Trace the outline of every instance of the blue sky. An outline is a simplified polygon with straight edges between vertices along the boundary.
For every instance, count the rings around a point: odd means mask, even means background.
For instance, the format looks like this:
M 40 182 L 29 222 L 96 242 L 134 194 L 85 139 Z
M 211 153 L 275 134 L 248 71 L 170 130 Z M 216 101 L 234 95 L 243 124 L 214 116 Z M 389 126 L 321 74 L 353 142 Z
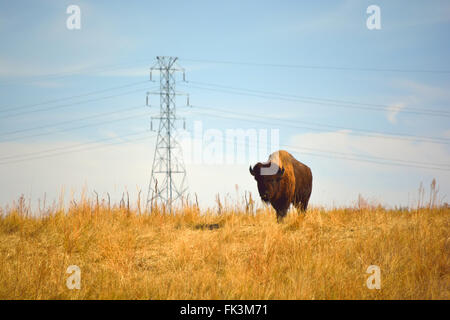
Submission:
M 179 85 L 179 89 L 190 94 L 190 104 L 228 110 L 231 116 L 234 112 L 257 114 L 268 118 L 269 123 L 209 117 L 197 113 L 195 109 L 180 109 L 190 129 L 196 119 L 205 127 L 224 131 L 231 128 L 280 129 L 280 143 L 343 153 L 354 153 L 366 156 L 450 165 L 450 145 L 387 138 L 382 134 L 387 132 L 439 138 L 450 143 L 450 128 L 447 117 L 408 113 L 409 108 L 450 110 L 450 72 L 413 72 L 419 70 L 449 71 L 450 4 L 445 1 L 282 1 L 173 1 L 169 3 L 150 1 L 5 1 L 0 3 L 0 34 L 2 41 L 0 56 L 0 158 L 9 157 L 103 139 L 116 137 L 148 129 L 150 114 L 158 111 L 158 100 L 153 99 L 154 109 L 144 108 L 145 92 L 156 85 L 148 82 L 148 70 L 158 55 L 178 56 L 190 83 Z M 103 194 L 110 192 L 120 197 L 124 188 L 147 190 L 154 142 L 150 140 L 104 149 L 0 165 L 0 206 L 9 203 L 23 193 L 34 201 L 45 194 L 55 199 L 63 186 L 79 194 L 84 185 Z M 315 156 L 291 150 L 298 159 L 311 167 L 315 176 L 312 203 L 318 205 L 352 205 L 359 193 L 374 201 L 389 205 L 408 205 L 413 201 L 420 183 L 427 185 L 436 176 L 442 196 L 450 192 L 450 171 L 386 165 Z M 257 194 L 255 183 L 247 173 L 248 165 L 222 166 L 188 166 L 189 190 L 199 193 L 206 206 L 213 203 L 215 193 L 235 195 L 235 185 Z M 371 111 L 304 102 L 272 99 L 196 88 L 195 82 L 270 92 L 390 106 L 392 111 Z M 56 131 L 67 126 L 43 128 L 28 132 L 28 138 L 12 139 L 26 134 L 4 135 L 11 131 L 49 125 L 133 106 L 138 108 L 127 113 L 110 115 L 103 118 L 71 123 L 72 127 L 110 120 L 115 120 L 108 124 L 61 132 Z M 70 99 L 17 110 L 31 111 L 11 118 L 12 108 L 140 82 L 144 83 L 82 98 Z M 374 3 L 381 8 L 381 30 L 368 30 L 366 8 Z M 77 4 L 81 10 L 81 30 L 68 30 L 66 7 Z M 37 109 L 109 96 L 117 96 L 40 112 L 30 112 Z M 318 130 L 300 128 L 301 121 L 329 125 Z M 359 135 L 353 129 L 379 131 L 381 136 L 376 138 Z M 270 117 L 298 121 L 298 127 L 285 126 L 279 121 L 270 122 Z M 261 64 L 257 65 L 216 63 L 207 61 L 229 61 Z M 276 67 L 272 64 L 323 67 L 319 68 Z M 212 175 L 217 177 L 213 186 L 207 177 Z M 409 72 L 380 71 L 382 69 L 398 69 Z M 359 70 L 365 68 L 379 69 L 375 71 Z

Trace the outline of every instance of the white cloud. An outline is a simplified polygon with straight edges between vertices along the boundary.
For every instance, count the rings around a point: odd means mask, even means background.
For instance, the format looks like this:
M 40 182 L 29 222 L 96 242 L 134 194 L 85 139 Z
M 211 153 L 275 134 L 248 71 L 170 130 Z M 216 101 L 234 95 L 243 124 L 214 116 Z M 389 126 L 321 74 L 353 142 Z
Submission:
M 79 199 L 82 189 L 87 186 L 87 195 L 92 197 L 95 189 L 102 199 L 109 191 L 113 201 L 120 201 L 123 192 L 127 189 L 134 204 L 137 198 L 138 190 L 142 190 L 141 199 L 146 200 L 151 171 L 155 140 L 150 139 L 103 148 L 103 144 L 97 144 L 97 148 L 86 151 L 6 165 L 0 165 L 0 207 L 9 204 L 23 193 L 27 198 L 31 197 L 34 204 L 46 194 L 47 204 L 58 199 L 63 186 L 66 191 L 66 200 L 70 200 L 70 191 L 75 192 L 75 199 Z M 384 204 L 408 204 L 408 193 L 414 194 L 421 181 L 426 185 L 436 176 L 442 194 L 450 194 L 450 175 L 448 171 L 435 171 L 427 169 L 380 165 L 371 163 L 334 159 L 332 153 L 320 153 L 332 158 L 315 157 L 307 153 L 318 153 L 307 149 L 297 152 L 292 148 L 284 147 L 298 159 L 311 167 L 314 178 L 311 205 L 353 205 L 359 193 L 371 200 L 378 201 Z M 356 136 L 347 131 L 302 134 L 292 137 L 289 146 L 327 150 L 333 152 L 356 153 L 368 156 L 401 159 L 407 161 L 414 161 L 450 164 L 450 153 L 447 147 L 441 145 Z M 248 165 L 187 165 L 187 179 L 192 200 L 195 192 L 203 208 L 216 206 L 215 197 L 220 194 L 222 201 L 226 196 L 232 204 L 236 198 L 236 185 L 239 186 L 240 197 L 246 191 L 250 191 L 255 199 L 260 203 L 256 183 L 248 172 Z M 83 141 L 64 141 L 66 142 L 12 143 L 0 143 L 0 158 L 10 155 L 37 152 L 79 143 Z
M 389 105 L 388 111 L 389 109 L 387 116 L 388 120 L 392 123 L 395 124 L 397 121 L 396 117 L 399 112 L 405 107 L 405 103 L 397 103 L 390 106 Z
M 23 193 L 27 197 L 31 196 L 33 202 L 42 197 L 46 192 L 48 200 L 57 200 L 62 187 L 66 187 L 66 191 L 75 190 L 77 198 L 86 184 L 90 193 L 94 190 L 105 196 L 108 191 L 114 200 L 118 201 L 127 186 L 131 196 L 136 197 L 136 185 L 143 189 L 148 182 L 150 155 L 153 151 L 148 142 L 137 142 L 109 147 L 104 147 L 105 144 L 88 145 L 84 147 L 99 146 L 88 151 L 75 152 L 57 156 L 9 164 L 0 164 L 0 174 L 2 178 L 0 182 L 0 204 L 10 203 Z M 35 153 L 40 151 L 80 144 L 83 141 L 64 141 L 66 142 L 12 143 L 1 143 L 1 149 L 8 152 L 2 152 L 0 157 L 28 153 Z
M 346 156 L 342 154 L 357 154 L 371 158 L 379 157 L 411 162 L 437 163 L 450 169 L 450 151 L 448 146 L 429 143 L 388 139 L 363 136 L 352 135 L 350 131 L 335 131 L 337 132 L 314 133 L 300 134 L 292 137 L 289 145 L 300 148 L 305 148 L 296 153 L 294 149 L 290 150 L 300 161 L 304 162 L 312 168 L 314 178 L 312 199 L 313 203 L 329 204 L 333 203 L 349 205 L 360 193 L 383 204 L 406 204 L 411 200 L 410 195 L 415 193 L 420 182 L 427 184 L 435 176 L 441 186 L 441 194 L 450 194 L 450 171 L 442 171 L 404 166 L 392 166 L 369 162 L 362 162 L 339 158 L 356 158 L 352 156 Z M 310 153 L 321 154 L 321 157 L 308 154 Z M 315 150 L 325 150 L 329 152 L 320 152 Z M 372 159 L 377 162 L 381 159 Z
M 134 204 L 138 194 L 138 190 L 142 190 L 141 197 L 142 201 L 146 200 L 155 144 L 155 139 L 149 139 L 142 142 L 134 142 L 105 148 L 103 144 L 96 144 L 97 148 L 53 157 L 0 165 L 0 206 L 10 204 L 22 194 L 31 199 L 34 205 L 46 195 L 47 203 L 58 200 L 62 188 L 64 188 L 66 201 L 70 201 L 71 193 L 74 193 L 77 202 L 82 192 L 85 188 L 88 196 L 92 197 L 94 189 L 102 198 L 106 197 L 106 192 L 110 193 L 112 201 L 119 202 L 123 192 L 127 189 Z M 218 192 L 222 199 L 226 196 L 235 198 L 237 184 L 242 193 L 246 190 L 251 190 L 253 197 L 257 199 L 257 192 L 256 185 L 248 172 L 248 165 L 188 165 L 187 170 L 187 179 L 192 200 L 196 192 L 200 203 L 203 208 L 215 206 L 215 197 Z M 37 152 L 81 143 L 81 141 L 67 141 L 47 143 L 0 143 L 0 150 L 8 151 L 0 153 L 0 158 L 12 155 Z
M 427 163 L 437 163 L 450 166 L 450 151 L 447 145 L 436 144 L 425 142 L 416 142 L 412 140 L 401 140 L 391 139 L 392 137 L 384 135 L 378 135 L 374 137 L 353 135 L 350 130 L 340 130 L 340 131 L 320 133 L 308 133 L 292 136 L 290 145 L 296 146 L 302 148 L 321 149 L 326 150 L 331 152 L 360 154 L 364 156 L 386 158 L 409 162 L 413 161 Z M 375 168 L 372 164 L 367 164 L 367 168 Z M 349 166 L 354 167 L 354 162 Z
M 442 99 L 446 100 L 450 100 L 450 93 L 449 88 L 445 88 L 437 86 L 434 86 L 423 83 L 421 83 L 407 79 L 402 79 L 400 80 L 394 80 L 392 83 L 395 87 L 405 89 L 409 91 L 411 95 L 422 101 L 424 100 L 431 101 Z
M 397 117 L 402 110 L 410 108 L 417 108 L 425 111 L 430 110 L 445 110 L 442 106 L 448 104 L 450 101 L 450 91 L 446 88 L 441 86 L 431 85 L 405 79 L 396 79 L 391 82 L 391 85 L 400 92 L 400 95 L 395 98 L 398 102 L 392 103 L 388 106 L 387 119 L 393 124 L 397 123 Z

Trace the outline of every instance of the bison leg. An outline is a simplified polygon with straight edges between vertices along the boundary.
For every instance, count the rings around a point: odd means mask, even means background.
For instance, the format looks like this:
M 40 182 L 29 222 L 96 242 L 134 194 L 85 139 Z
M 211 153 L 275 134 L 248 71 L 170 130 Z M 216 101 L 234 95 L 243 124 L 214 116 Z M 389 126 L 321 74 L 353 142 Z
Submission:
M 277 223 L 283 222 L 282 221 L 286 215 L 287 213 L 287 209 L 280 209 L 282 210 L 278 210 L 276 211 L 277 217 Z
M 309 200 L 303 200 L 301 206 L 301 210 L 304 212 L 306 212 L 308 205 Z
M 304 200 L 297 202 L 295 205 L 296 208 L 298 213 L 306 213 L 306 211 L 308 204 L 308 200 Z

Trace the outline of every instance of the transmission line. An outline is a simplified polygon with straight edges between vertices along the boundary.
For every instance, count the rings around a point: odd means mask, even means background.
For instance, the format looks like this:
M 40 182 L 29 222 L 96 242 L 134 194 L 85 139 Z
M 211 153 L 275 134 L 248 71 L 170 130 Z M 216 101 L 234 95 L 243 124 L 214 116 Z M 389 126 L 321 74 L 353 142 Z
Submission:
M 330 102 L 334 103 L 355 105 L 375 107 L 383 108 L 383 111 L 391 111 L 392 105 L 379 104 L 363 102 L 358 102 L 346 100 L 333 99 L 327 98 L 321 98 L 308 96 L 296 95 L 284 93 L 273 92 L 243 88 L 236 87 L 232 86 L 228 86 L 217 84 L 209 83 L 194 81 L 187 82 L 197 84 L 203 86 L 209 86 L 227 89 L 247 92 L 251 92 L 269 95 L 282 96 L 302 99 L 323 101 L 324 102 Z M 450 115 L 450 110 L 436 109 L 421 108 L 409 107 L 406 108 L 402 109 L 402 113 L 405 109 L 407 111 L 428 112 L 441 113 Z
M 109 144 L 108 145 L 94 146 L 82 149 L 72 151 L 62 152 L 54 154 L 31 158 L 26 159 L 16 160 L 4 162 L 0 162 L 0 165 L 15 164 L 15 163 L 24 162 L 31 160 L 37 160 L 57 156 L 69 154 L 77 152 L 82 152 L 91 150 L 95 149 L 95 150 L 108 147 L 125 144 L 143 140 L 150 138 L 155 138 L 153 137 L 155 136 L 151 137 L 145 136 L 147 137 L 143 137 L 136 139 L 132 139 L 125 141 Z
M 58 105 L 39 109 L 37 110 L 26 111 L 18 113 L 2 116 L 2 119 L 11 118 L 32 113 L 36 113 L 40 112 L 53 110 L 70 107 L 76 105 L 103 100 L 113 98 L 115 97 L 127 95 L 139 92 L 142 92 L 142 89 L 136 89 L 138 90 L 134 90 L 123 93 L 112 95 L 100 97 L 88 100 L 80 101 L 67 104 Z
M 4 107 L 0 108 L 0 113 L 3 113 L 11 111 L 16 111 L 18 110 L 31 108 L 37 106 L 48 104 L 51 104 L 57 102 L 88 96 L 109 91 L 114 90 L 125 88 L 148 82 L 149 81 L 140 81 L 132 83 L 124 85 L 112 87 L 100 90 L 92 91 L 82 94 L 71 96 L 64 97 L 56 99 L 43 101 L 38 103 L 28 104 L 23 105 L 14 107 Z
M 450 168 L 441 167 L 429 166 L 422 166 L 405 162 L 399 163 L 388 162 L 376 161 L 378 160 L 361 159 L 348 157 L 336 155 L 332 156 L 328 155 L 315 153 L 311 152 L 300 152 L 303 154 L 327 158 L 334 158 L 353 161 L 366 162 L 371 163 L 391 166 L 410 167 L 425 169 L 435 170 L 446 171 L 450 171 Z M 299 151 L 302 148 L 296 148 L 298 153 Z
M 137 60 L 131 64 L 130 63 L 126 63 L 102 66 L 98 67 L 89 67 L 76 69 L 72 71 L 68 71 L 50 74 L 39 75 L 35 76 L 28 77 L 24 80 L 19 81 L 0 82 L 0 86 L 32 83 L 33 82 L 45 80 L 52 80 L 66 78 L 71 76 L 82 75 L 89 75 L 90 72 L 96 72 L 100 73 L 132 68 L 133 67 L 141 65 L 145 62 L 149 62 L 149 59 L 141 59 L 143 60 Z M 136 63 L 137 61 L 142 61 L 138 63 Z
M 304 154 L 321 157 L 335 159 L 339 159 L 371 163 L 377 164 L 394 166 L 411 167 L 418 168 L 435 170 L 450 171 L 449 165 L 445 164 L 441 164 L 425 162 L 413 161 L 407 161 L 398 159 L 386 158 L 381 157 L 360 155 L 352 153 L 348 153 L 331 151 L 327 150 L 310 148 L 293 146 L 286 144 L 280 144 L 280 147 L 285 147 L 289 150 L 293 150 Z M 247 145 L 241 141 L 227 138 L 222 138 L 221 140 L 230 142 L 235 142 L 242 146 Z M 314 150 L 322 153 L 307 151 L 305 152 L 300 150 Z
M 116 119 L 105 121 L 82 125 L 77 127 L 65 128 L 54 131 L 34 134 L 16 137 L 9 139 L 1 139 L 2 137 L 0 135 L 0 142 L 9 142 L 26 139 L 27 138 L 31 138 L 52 135 L 56 133 L 71 131 L 76 130 L 83 128 L 100 126 L 100 125 L 112 123 L 132 119 L 139 118 L 148 114 L 146 113 L 144 114 L 140 114 L 127 117 L 123 117 L 119 119 Z M 49 126 L 48 127 L 55 127 L 62 124 L 67 123 L 71 123 L 77 121 L 100 117 L 100 115 L 95 115 L 95 116 L 72 120 L 64 122 L 57 123 Z M 123 112 L 130 110 L 143 108 L 143 105 L 138 107 L 134 107 L 125 109 L 124 110 L 107 113 L 101 115 L 110 115 Z M 48 128 L 45 125 L 40 127 L 29 128 L 31 129 L 35 129 Z M 29 130 L 24 129 L 28 132 Z
M 21 157 L 17 159 L 0 158 L 0 165 L 5 164 L 14 163 L 45 158 L 76 152 L 78 152 L 95 148 L 100 148 L 105 146 L 97 146 L 97 145 L 89 147 L 76 150 L 65 151 L 61 152 L 53 153 L 51 152 L 57 151 L 76 148 L 81 147 L 92 144 L 111 140 L 119 138 L 124 138 L 139 135 L 144 133 L 148 133 L 148 131 L 140 131 L 140 132 L 128 134 L 120 136 L 101 139 L 89 142 L 76 144 L 74 145 L 55 148 L 26 154 L 18 155 Z M 128 141 L 124 141 L 107 145 L 107 146 L 121 144 L 135 141 L 137 140 L 130 140 Z M 148 138 L 148 136 L 141 138 L 144 139 Z
M 332 133 L 347 135 L 347 134 L 354 135 L 359 135 L 383 139 L 391 139 L 398 140 L 415 141 L 439 144 L 450 144 L 450 139 L 442 138 L 426 137 L 411 135 L 403 135 L 399 134 L 364 130 L 346 127 L 310 123 L 302 121 L 296 121 L 264 116 L 256 114 L 249 114 L 233 111 L 233 115 L 229 116 L 205 114 L 207 115 L 231 119 L 243 120 L 268 124 L 273 125 L 274 121 L 283 122 L 283 124 L 293 128 L 306 129 L 324 132 L 324 129 L 317 128 L 306 126 L 301 126 L 295 124 L 299 122 L 317 126 L 350 130 L 355 132 L 341 132 L 337 131 Z M 221 112 L 230 114 L 229 110 L 193 105 L 192 108 L 197 108 Z M 246 118 L 242 118 L 234 117 L 234 115 L 248 117 Z M 262 120 L 258 120 L 254 118 L 264 119 Z M 356 132 L 361 131 L 361 134 Z
M 392 106 L 357 103 L 353 102 L 354 105 L 349 102 L 345 103 L 341 100 L 323 99 L 282 94 L 272 93 L 258 93 L 244 92 L 247 91 L 253 91 L 248 89 L 231 89 L 231 90 L 216 88 L 211 88 L 202 86 L 190 85 L 190 87 L 204 90 L 220 92 L 231 94 L 259 97 L 262 98 L 275 100 L 294 101 L 326 106 L 327 107 L 336 107 L 358 109 L 364 110 L 381 111 L 387 112 L 391 111 L 395 111 Z M 413 108 L 404 108 L 400 110 L 405 113 L 433 116 L 446 117 L 450 117 L 450 111 L 440 110 L 432 110 Z M 242 91 L 235 91 L 240 90 Z
M 352 153 L 347 153 L 327 150 L 307 147 L 302 147 L 283 144 L 285 145 L 282 145 L 293 149 L 297 149 L 313 151 L 324 153 L 329 153 L 338 155 L 343 156 L 348 156 L 355 157 L 366 158 L 370 160 L 379 160 L 396 162 L 403 163 L 407 162 L 409 164 L 428 165 L 432 166 L 448 168 L 450 171 L 450 164 L 440 163 L 425 162 L 412 160 L 407 160 L 392 158 L 381 157 L 370 155 L 372 156 L 363 155 Z
M 323 70 L 346 71 L 376 72 L 382 72 L 405 73 L 425 73 L 446 74 L 450 74 L 450 70 L 426 69 L 413 69 L 391 68 L 358 67 L 333 66 L 319 65 L 307 65 L 285 64 L 266 63 L 244 62 L 236 61 L 218 60 L 196 59 L 181 58 L 181 60 L 193 62 L 197 62 L 215 64 L 239 65 L 243 66 L 262 67 L 286 68 L 301 69 Z
M 65 128 L 50 132 L 47 132 L 29 135 L 6 140 L 0 140 L 0 142 L 10 142 L 24 139 L 44 136 L 51 135 L 58 133 L 76 130 L 84 128 L 100 126 L 100 125 L 112 123 L 116 122 L 120 122 L 126 120 L 134 119 L 142 117 L 148 114 L 146 113 L 142 113 L 140 114 L 127 117 L 122 117 L 122 118 L 105 121 L 77 126 L 78 127 Z
M 55 123 L 51 124 L 45 124 L 45 125 L 28 128 L 9 131 L 4 132 L 0 132 L 0 138 L 5 137 L 3 136 L 13 135 L 19 133 L 37 130 L 41 129 L 45 129 L 53 127 L 56 127 L 60 125 L 70 124 L 75 122 L 93 119 L 111 115 L 128 111 L 140 109 L 144 107 L 144 105 L 140 105 L 140 106 L 131 107 L 108 112 L 95 114 L 90 116 Z

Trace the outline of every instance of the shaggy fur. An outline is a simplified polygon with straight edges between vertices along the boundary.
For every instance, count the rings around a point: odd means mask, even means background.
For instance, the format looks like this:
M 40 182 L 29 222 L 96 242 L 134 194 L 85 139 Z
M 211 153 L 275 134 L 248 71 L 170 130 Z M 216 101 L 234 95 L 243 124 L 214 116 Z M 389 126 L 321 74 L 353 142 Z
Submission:
M 281 150 L 270 155 L 268 162 L 264 163 L 258 162 L 252 169 L 250 166 L 250 172 L 254 177 L 258 185 L 258 190 L 262 200 L 271 204 L 276 211 L 277 215 L 277 221 L 282 221 L 292 203 L 299 211 L 305 212 L 307 208 L 312 189 L 312 174 L 310 168 L 297 160 L 287 151 Z M 271 175 L 261 175 L 261 168 L 270 168 L 271 164 L 278 172 Z

